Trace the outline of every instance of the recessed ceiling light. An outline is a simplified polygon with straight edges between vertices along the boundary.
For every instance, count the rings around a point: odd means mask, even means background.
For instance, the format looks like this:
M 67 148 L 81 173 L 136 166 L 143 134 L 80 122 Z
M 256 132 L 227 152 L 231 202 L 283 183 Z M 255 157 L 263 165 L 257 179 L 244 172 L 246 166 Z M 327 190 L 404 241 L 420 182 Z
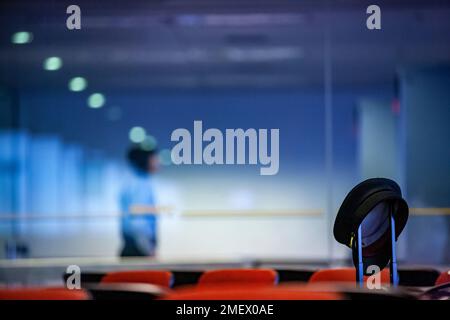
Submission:
M 30 32 L 25 31 L 21 31 L 13 34 L 11 38 L 11 42 L 14 44 L 24 44 L 31 43 L 33 39 L 33 34 Z
M 85 78 L 81 77 L 74 77 L 69 81 L 69 85 L 68 85 L 70 90 L 75 92 L 79 92 L 84 90 L 87 86 L 87 82 Z
M 155 137 L 151 135 L 147 135 L 145 139 L 141 143 L 140 145 L 142 149 L 146 151 L 150 151 L 155 149 L 157 145 L 157 141 Z
M 108 108 L 106 116 L 109 121 L 117 121 L 121 119 L 122 115 L 122 111 L 120 107 L 118 106 L 112 106 Z
M 105 103 L 105 98 L 103 94 L 99 93 L 92 93 L 88 98 L 88 103 L 89 107 L 94 108 L 94 109 L 103 107 L 103 106 Z
M 145 140 L 146 136 L 146 132 L 144 128 L 137 126 L 136 126 L 132 128 L 131 129 L 129 133 L 129 138 L 132 142 L 137 143 L 141 143 Z
M 58 57 L 54 56 L 55 57 L 50 57 L 45 60 L 43 65 L 45 70 L 51 71 L 55 71 L 60 69 L 62 66 L 62 59 Z
M 159 152 L 159 159 L 162 165 L 167 166 L 172 164 L 171 154 L 171 150 L 167 149 L 164 149 Z

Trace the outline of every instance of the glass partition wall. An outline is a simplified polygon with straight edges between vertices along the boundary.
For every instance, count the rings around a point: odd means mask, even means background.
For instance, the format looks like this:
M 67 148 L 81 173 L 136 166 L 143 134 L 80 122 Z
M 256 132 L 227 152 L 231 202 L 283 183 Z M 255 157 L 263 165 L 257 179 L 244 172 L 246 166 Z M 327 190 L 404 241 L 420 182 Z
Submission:
M 152 176 L 153 203 L 132 203 L 132 214 L 157 216 L 157 247 L 154 259 L 162 261 L 286 261 L 301 263 L 341 263 L 349 260 L 349 252 L 333 240 L 332 229 L 336 212 L 347 192 L 362 179 L 379 176 L 392 178 L 401 185 L 412 210 L 408 230 L 400 240 L 399 259 L 415 262 L 447 263 L 449 190 L 448 153 L 448 60 L 450 23 L 441 17 L 450 9 L 416 4 L 406 7 L 382 3 L 383 29 L 367 30 L 365 7 L 353 2 L 339 8 L 311 3 L 297 4 L 253 3 L 253 10 L 232 6 L 219 10 L 212 4 L 200 8 L 196 3 L 176 10 L 157 5 L 136 5 L 125 10 L 112 3 L 103 8 L 82 1 L 82 29 L 67 30 L 65 8 L 61 5 L 29 4 L 24 11 L 19 3 L 9 3 L 2 12 L 0 55 L 0 258 L 6 260 L 22 258 L 116 257 L 122 248 L 122 196 L 132 173 L 125 154 L 132 144 L 146 150 L 158 150 L 160 170 Z M 174 160 L 174 152 L 179 149 L 182 135 L 185 148 Z

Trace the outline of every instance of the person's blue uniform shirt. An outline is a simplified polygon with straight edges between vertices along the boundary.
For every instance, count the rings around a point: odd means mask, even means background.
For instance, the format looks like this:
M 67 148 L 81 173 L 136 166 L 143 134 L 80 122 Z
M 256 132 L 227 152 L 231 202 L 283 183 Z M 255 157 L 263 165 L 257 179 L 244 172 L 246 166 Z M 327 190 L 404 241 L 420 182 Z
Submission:
M 138 256 L 145 255 L 154 255 L 156 244 L 156 217 L 152 214 L 132 214 L 129 209 L 134 206 L 156 207 L 155 198 L 153 188 L 153 182 L 150 175 L 143 173 L 134 173 L 128 180 L 122 190 L 120 198 L 120 205 L 122 213 L 121 224 L 124 247 L 122 254 L 126 256 L 134 255 Z

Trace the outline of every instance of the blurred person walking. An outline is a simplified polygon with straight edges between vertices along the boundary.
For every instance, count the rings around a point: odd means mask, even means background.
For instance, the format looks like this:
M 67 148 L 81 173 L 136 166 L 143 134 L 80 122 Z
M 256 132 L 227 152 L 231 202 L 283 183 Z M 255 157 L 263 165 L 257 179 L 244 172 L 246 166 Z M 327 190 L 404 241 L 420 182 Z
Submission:
M 153 174 L 159 170 L 159 160 L 157 150 L 144 150 L 138 146 L 134 146 L 129 149 L 127 156 L 128 161 L 132 168 L 131 175 L 124 185 L 120 195 L 120 206 L 122 214 L 121 223 L 121 230 L 123 245 L 120 254 L 123 257 L 138 256 L 154 256 L 157 245 L 157 226 L 156 207 L 153 180 Z M 134 212 L 132 209 L 137 207 L 142 208 L 146 208 L 145 212 Z

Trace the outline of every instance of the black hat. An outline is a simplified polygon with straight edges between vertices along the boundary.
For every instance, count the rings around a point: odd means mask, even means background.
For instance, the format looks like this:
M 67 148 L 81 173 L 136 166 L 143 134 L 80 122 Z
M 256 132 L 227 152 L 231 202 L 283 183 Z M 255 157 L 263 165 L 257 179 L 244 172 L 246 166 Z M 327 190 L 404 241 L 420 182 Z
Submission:
M 334 226 L 334 236 L 337 241 L 349 247 L 353 250 L 353 260 L 356 267 L 357 265 L 357 253 L 356 242 L 358 229 L 361 225 L 362 241 L 362 250 L 364 273 L 367 274 L 367 267 L 371 265 L 377 265 L 381 270 L 388 264 L 390 257 L 391 244 L 390 235 L 390 217 L 389 213 L 392 213 L 395 220 L 395 238 L 396 240 L 404 228 L 408 218 L 409 211 L 407 203 L 402 197 L 400 188 L 394 181 L 384 178 L 374 178 L 363 181 L 351 190 L 344 200 L 338 212 Z

